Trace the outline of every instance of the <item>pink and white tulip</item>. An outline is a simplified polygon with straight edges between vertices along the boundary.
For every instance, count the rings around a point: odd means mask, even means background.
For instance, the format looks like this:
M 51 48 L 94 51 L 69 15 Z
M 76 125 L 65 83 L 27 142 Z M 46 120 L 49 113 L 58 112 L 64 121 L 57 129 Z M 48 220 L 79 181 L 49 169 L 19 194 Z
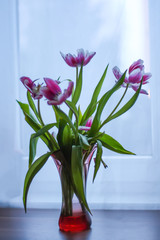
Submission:
M 21 77 L 20 79 L 23 84 L 31 94 L 31 96 L 35 99 L 41 99 L 43 96 L 40 92 L 41 85 L 40 84 L 36 85 L 34 80 L 33 82 L 29 77 L 22 76 L 24 77 Z
M 128 85 L 135 91 L 137 91 L 141 82 L 143 76 L 143 80 L 142 84 L 144 85 L 148 83 L 148 81 L 147 80 L 152 77 L 151 73 L 145 73 L 144 70 L 143 60 L 140 59 L 136 61 L 129 67 L 128 74 L 129 74 L 127 78 L 126 76 L 124 82 L 122 85 L 124 87 L 126 87 Z M 113 69 L 113 72 L 117 80 L 119 80 L 123 74 L 117 66 L 116 65 Z M 146 90 L 142 89 L 141 88 L 140 93 L 148 95 L 148 92 Z
M 59 86 L 58 82 L 49 78 L 44 78 L 46 85 L 47 86 L 41 87 L 41 92 L 49 101 L 46 102 L 50 105 L 58 105 L 62 104 L 65 100 L 71 96 L 73 88 L 73 84 L 75 84 L 71 81 L 70 80 L 67 90 L 66 88 L 62 94 L 62 92 L 61 88 Z
M 73 55 L 69 53 L 67 54 L 63 54 L 61 51 L 60 53 L 63 58 L 68 65 L 72 67 L 78 67 L 82 65 L 84 66 L 87 65 L 96 53 L 97 52 L 90 52 L 86 51 L 86 52 L 82 49 L 78 49 L 77 52 L 77 56 Z

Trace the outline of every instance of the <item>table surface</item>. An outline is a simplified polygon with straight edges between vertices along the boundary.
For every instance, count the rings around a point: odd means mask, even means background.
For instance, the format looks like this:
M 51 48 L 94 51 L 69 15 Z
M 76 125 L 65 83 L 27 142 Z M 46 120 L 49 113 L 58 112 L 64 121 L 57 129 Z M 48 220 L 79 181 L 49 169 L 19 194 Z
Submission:
M 92 224 L 92 229 L 84 232 L 71 234 L 72 233 L 64 233 L 59 231 L 57 222 L 59 217 L 59 210 L 41 209 L 29 209 L 26 215 L 23 209 L 0 208 L 0 240 L 103 240 L 160 240 L 160 211 L 153 210 L 151 211 L 145 211 L 137 210 L 139 211 L 117 210 L 97 210 L 93 211 Z

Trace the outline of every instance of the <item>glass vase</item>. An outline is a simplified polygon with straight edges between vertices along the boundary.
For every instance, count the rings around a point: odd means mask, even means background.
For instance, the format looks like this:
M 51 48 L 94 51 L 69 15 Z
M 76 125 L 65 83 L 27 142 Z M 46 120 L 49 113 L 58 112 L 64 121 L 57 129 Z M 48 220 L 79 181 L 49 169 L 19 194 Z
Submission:
M 55 155 L 52 155 L 54 161 L 58 170 L 60 178 L 61 183 L 62 195 L 62 203 L 60 215 L 59 220 L 59 228 L 61 231 L 68 232 L 78 232 L 90 229 L 91 223 L 91 219 L 90 215 L 86 209 L 85 208 L 83 204 L 78 198 L 75 193 L 72 186 L 70 177 L 66 168 L 62 165 L 61 161 L 57 159 Z M 86 191 L 86 183 L 90 162 L 93 155 L 93 151 L 87 158 L 84 163 L 83 166 L 83 173 L 84 179 L 83 177 L 85 193 Z

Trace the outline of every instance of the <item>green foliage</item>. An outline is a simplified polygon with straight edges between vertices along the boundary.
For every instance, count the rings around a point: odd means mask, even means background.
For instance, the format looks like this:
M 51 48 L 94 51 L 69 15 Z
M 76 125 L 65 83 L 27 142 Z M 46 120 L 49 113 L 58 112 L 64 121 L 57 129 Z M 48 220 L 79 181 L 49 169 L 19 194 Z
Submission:
M 17 101 L 24 114 L 25 118 L 26 121 L 35 132 L 39 131 L 42 127 L 34 118 L 30 112 L 29 107 L 29 105 L 21 102 L 19 101 Z M 52 150 L 53 147 L 52 144 L 50 140 L 47 135 L 48 134 L 44 134 L 39 137 L 42 139 L 42 140 L 48 147 L 52 152 L 53 148 Z
M 81 122 L 82 126 L 86 120 L 87 121 L 90 116 L 94 113 L 96 109 L 97 101 L 99 94 L 103 84 L 104 80 L 105 79 L 108 68 L 108 64 L 101 78 L 96 87 L 92 96 L 92 97 L 91 101 L 86 110 L 82 118 Z
M 78 111 L 75 104 L 72 102 L 67 100 L 65 101 L 68 106 L 74 114 L 77 119 L 78 119 L 78 114 L 79 116 Z
M 97 152 L 95 160 L 95 165 L 93 179 L 94 182 L 97 173 L 99 169 L 101 161 L 102 161 L 102 152 L 103 154 L 102 148 L 102 144 L 98 139 L 97 141 Z
M 32 115 L 29 108 L 29 105 L 21 102 L 17 100 L 18 103 L 24 114 L 24 115 L 28 115 L 34 122 L 38 124 L 37 122 Z
M 29 151 L 29 168 L 30 168 L 33 161 L 36 155 L 36 151 L 38 139 L 38 137 L 36 138 L 33 136 L 36 134 L 32 134 L 30 138 Z
M 82 88 L 82 82 L 83 68 L 83 64 L 80 69 L 79 75 L 77 80 L 76 81 L 76 86 L 73 94 L 72 101 L 75 105 L 78 101 L 79 100 Z
M 76 136 L 77 134 L 76 129 L 70 118 L 66 115 L 66 113 L 56 106 L 55 107 L 56 111 L 59 116 L 59 120 L 61 118 L 66 121 L 66 124 L 67 122 L 73 131 Z
M 80 125 L 82 118 L 82 113 L 79 105 L 78 108 L 78 125 Z
M 135 155 L 135 154 L 123 148 L 123 146 L 117 141 L 112 137 L 107 134 L 104 134 L 98 138 L 101 142 L 104 147 L 115 152 L 122 154 L 128 154 Z
M 41 121 L 39 117 L 39 115 L 33 100 L 29 91 L 27 91 L 27 97 L 29 105 L 33 111 L 39 121 L 40 123 Z
M 51 154 L 51 152 L 50 152 L 48 153 L 47 153 L 38 158 L 28 170 L 25 178 L 23 192 L 23 202 L 25 210 L 26 212 L 27 197 L 29 188 L 32 181 L 35 176 L 44 165 L 48 159 Z
M 44 135 L 48 130 L 57 125 L 54 123 L 52 124 L 48 124 L 43 127 L 35 133 L 31 135 L 30 141 L 29 154 L 29 167 L 30 167 L 33 161 L 36 154 L 36 152 L 37 142 L 39 137 Z M 52 147 L 53 152 L 54 151 L 56 150 L 56 149 L 54 145 Z M 54 140 L 53 138 L 52 140 Z
M 104 126 L 107 122 L 108 122 L 120 116 L 130 109 L 135 103 L 139 95 L 141 89 L 142 83 L 143 80 L 142 80 L 140 85 L 138 89 L 130 100 L 118 111 L 106 119 L 103 123 Z
M 95 116 L 93 120 L 93 121 L 89 135 L 89 136 L 93 136 L 97 131 L 100 125 L 100 120 L 102 112 L 105 106 L 109 99 L 115 91 L 117 91 L 119 88 L 123 83 L 125 78 L 126 72 L 125 72 L 117 83 L 107 92 L 106 92 L 100 100 L 98 106 Z
M 80 98 L 82 87 L 83 64 L 78 73 L 78 66 L 76 69 L 76 84 L 72 94 L 72 100 L 70 101 L 66 100 L 65 102 L 68 107 L 69 111 L 68 115 L 62 110 L 61 106 L 52 106 L 54 111 L 56 120 L 54 123 L 44 124 L 41 116 L 39 100 L 37 109 L 31 95 L 28 90 L 27 95 L 28 104 L 17 101 L 25 117 L 25 120 L 35 132 L 30 136 L 29 155 L 29 168 L 26 175 L 24 184 L 23 199 L 24 207 L 26 212 L 27 195 L 30 185 L 35 176 L 44 165 L 48 159 L 50 155 L 54 153 L 55 158 L 59 159 L 63 167 L 63 171 L 62 172 L 65 176 L 63 184 L 64 188 L 69 185 L 70 202 L 72 200 L 74 191 L 81 203 L 91 213 L 85 196 L 84 175 L 83 163 L 94 147 L 96 146 L 95 167 L 94 165 L 93 182 L 95 179 L 101 163 L 106 167 L 107 165 L 102 161 L 103 147 L 104 147 L 112 151 L 122 154 L 135 154 L 130 151 L 126 150 L 118 141 L 104 132 L 100 132 L 101 128 L 110 121 L 120 116 L 130 109 L 135 103 L 139 95 L 142 86 L 143 78 L 138 89 L 129 101 L 122 106 L 119 110 L 117 110 L 121 103 L 128 89 L 129 85 L 127 87 L 123 95 L 118 103 L 109 116 L 102 122 L 101 116 L 106 105 L 111 97 L 121 86 L 125 79 L 126 71 L 122 76 L 109 91 L 108 91 L 98 100 L 100 92 L 107 74 L 108 66 L 105 69 L 94 91 L 90 101 L 83 115 L 80 108 L 77 104 Z M 35 160 L 37 144 L 39 137 L 47 145 L 50 151 Z M 79 130 L 81 126 L 85 126 L 87 121 L 94 113 L 91 129 L 88 131 Z M 58 131 L 57 135 L 55 138 L 48 132 L 52 127 L 57 127 Z M 72 211 L 72 207 L 68 201 L 70 210 Z
M 71 164 L 72 174 L 73 182 L 75 190 L 75 192 L 78 197 L 89 212 L 91 213 L 91 212 L 88 205 L 85 195 L 84 185 L 83 178 L 83 163 L 82 152 L 82 148 L 81 146 L 77 146 L 73 145 L 72 148 Z
M 59 125 L 57 137 L 58 143 L 63 154 L 66 160 L 69 162 L 71 161 L 71 157 L 72 145 L 73 138 L 71 129 L 68 124 L 67 124 L 65 120 L 61 119 L 59 121 Z
M 89 145 L 88 138 L 86 136 L 79 133 L 79 138 L 80 144 L 82 148 L 82 149 L 87 150 L 90 148 L 90 143 Z

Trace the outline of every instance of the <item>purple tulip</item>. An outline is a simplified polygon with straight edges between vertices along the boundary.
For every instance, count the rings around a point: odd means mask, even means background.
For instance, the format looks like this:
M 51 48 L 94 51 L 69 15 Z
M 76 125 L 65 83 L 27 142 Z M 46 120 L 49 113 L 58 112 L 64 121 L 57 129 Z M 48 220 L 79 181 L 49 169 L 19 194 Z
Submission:
M 49 101 L 46 102 L 50 105 L 59 105 L 63 103 L 67 98 L 71 96 L 74 82 L 70 81 L 67 90 L 66 88 L 62 94 L 62 92 L 60 87 L 59 86 L 58 82 L 49 78 L 44 78 L 44 80 L 47 86 L 41 87 L 41 92 Z
M 77 67 L 82 65 L 84 66 L 88 64 L 89 62 L 93 57 L 96 53 L 97 52 L 90 52 L 86 51 L 86 52 L 82 49 L 78 49 L 77 52 L 77 56 L 70 54 L 71 53 L 66 54 L 66 55 L 61 52 L 60 53 L 63 58 L 68 65 L 72 67 Z
M 89 118 L 87 121 L 85 126 L 79 126 L 79 130 L 89 131 L 91 129 L 92 123 L 92 118 Z
M 21 81 L 27 89 L 31 94 L 31 96 L 35 99 L 41 99 L 43 96 L 40 92 L 41 85 L 39 83 L 36 87 L 35 81 L 37 80 L 33 81 L 28 77 L 23 76 L 23 77 L 20 78 Z
M 152 77 L 151 73 L 144 73 L 144 69 L 143 60 L 140 59 L 136 61 L 129 67 L 128 74 L 130 75 L 127 77 L 125 77 L 124 84 L 123 82 L 122 86 L 125 87 L 128 85 L 135 91 L 137 91 L 141 82 L 143 76 L 143 80 L 142 84 L 144 85 L 148 83 L 148 81 L 147 80 Z M 123 74 L 122 74 L 120 70 L 116 65 L 113 69 L 113 72 L 117 80 L 119 80 Z M 148 94 L 148 92 L 146 90 L 142 89 L 141 88 L 140 93 L 149 95 Z

